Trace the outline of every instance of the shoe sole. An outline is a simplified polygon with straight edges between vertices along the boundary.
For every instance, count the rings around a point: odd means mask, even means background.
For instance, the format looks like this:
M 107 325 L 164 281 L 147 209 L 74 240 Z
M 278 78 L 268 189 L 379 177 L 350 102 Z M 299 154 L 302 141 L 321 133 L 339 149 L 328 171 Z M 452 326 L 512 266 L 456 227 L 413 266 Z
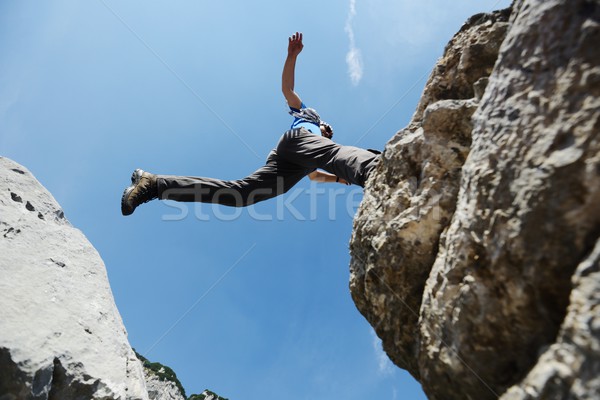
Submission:
M 129 195 L 140 181 L 142 177 L 144 171 L 140 169 L 136 169 L 132 174 L 131 179 L 132 184 L 124 190 L 121 200 L 121 211 L 123 216 L 127 216 L 132 214 L 134 212 L 135 208 L 128 206 L 127 201 Z

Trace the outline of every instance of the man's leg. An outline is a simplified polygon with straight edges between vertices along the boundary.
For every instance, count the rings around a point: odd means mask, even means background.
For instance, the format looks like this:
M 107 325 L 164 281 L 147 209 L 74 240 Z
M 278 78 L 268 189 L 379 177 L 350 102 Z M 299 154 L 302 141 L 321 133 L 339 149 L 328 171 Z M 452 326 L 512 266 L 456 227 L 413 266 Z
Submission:
M 154 175 L 137 169 L 132 178 L 132 185 L 125 190 L 122 200 L 122 209 L 123 215 L 130 215 L 138 205 L 156 198 L 187 202 L 217 203 L 228 206 L 239 207 L 247 206 L 285 193 L 307 174 L 311 171 L 281 159 L 275 152 L 271 152 L 265 165 L 247 177 L 239 180 L 225 180 L 203 177 L 189 177 L 166 175 Z
M 363 187 L 369 174 L 379 161 L 379 155 L 367 150 L 352 146 L 344 146 L 336 143 L 329 139 L 314 134 L 302 128 L 287 131 L 281 138 L 277 147 L 277 153 L 279 157 L 303 167 L 312 169 L 319 168 L 327 171 L 349 182 Z
M 281 160 L 275 155 L 267 160 L 267 164 L 245 178 L 237 180 L 225 180 L 203 177 L 190 177 L 163 175 L 157 175 L 158 195 L 159 199 L 187 202 L 215 203 L 228 206 L 237 207 L 247 206 L 285 193 L 310 171 Z

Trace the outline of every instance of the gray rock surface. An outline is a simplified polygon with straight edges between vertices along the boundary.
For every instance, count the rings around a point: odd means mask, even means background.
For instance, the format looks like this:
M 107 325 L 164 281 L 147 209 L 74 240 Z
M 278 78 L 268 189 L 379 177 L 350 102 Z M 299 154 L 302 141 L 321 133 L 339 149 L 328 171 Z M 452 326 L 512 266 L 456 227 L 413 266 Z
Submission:
M 600 235 L 600 1 L 580 0 L 516 0 L 509 24 L 499 17 L 476 16 L 454 37 L 431 76 L 410 126 L 400 132 L 387 144 L 382 161 L 367 184 L 364 199 L 357 214 L 351 245 L 351 292 L 357 306 L 374 327 L 392 361 L 418 378 L 431 399 L 567 399 L 600 397 L 600 324 L 598 254 L 597 242 Z M 491 50 L 501 47 L 496 61 Z M 485 77 L 491 63 L 494 72 Z
M 176 384 L 170 381 L 166 381 L 162 379 L 157 375 L 145 369 L 145 376 L 147 392 L 150 400 L 186 400 L 186 399 L 179 389 Z
M 539 358 L 536 364 L 523 381 L 512 387 L 502 396 L 500 400 L 569 399 L 600 399 L 600 241 L 597 241 L 593 251 L 577 268 L 572 280 L 573 288 L 568 309 L 557 339 Z
M 104 265 L 97 252 L 81 232 L 70 225 L 59 206 L 49 192 L 23 167 L 6 158 L 0 158 L 0 396 L 1 400 L 20 399 L 147 399 L 141 363 L 137 359 L 128 342 L 127 335 L 110 289 Z
M 505 11 L 479 15 L 470 19 L 448 44 L 429 79 L 422 98 L 409 126 L 396 134 L 386 146 L 381 163 L 367 184 L 363 200 L 354 221 L 353 235 L 350 246 L 352 252 L 350 287 L 355 304 L 375 329 L 382 341 L 384 350 L 397 365 L 406 369 L 418 379 L 420 375 L 418 364 L 418 321 L 423 289 L 436 255 L 440 236 L 449 223 L 455 208 L 460 185 L 461 169 L 466 159 L 471 145 L 472 115 L 478 103 L 473 86 L 482 81 L 491 73 L 502 41 L 508 27 L 509 12 Z M 483 55 L 483 60 L 478 60 L 476 55 Z

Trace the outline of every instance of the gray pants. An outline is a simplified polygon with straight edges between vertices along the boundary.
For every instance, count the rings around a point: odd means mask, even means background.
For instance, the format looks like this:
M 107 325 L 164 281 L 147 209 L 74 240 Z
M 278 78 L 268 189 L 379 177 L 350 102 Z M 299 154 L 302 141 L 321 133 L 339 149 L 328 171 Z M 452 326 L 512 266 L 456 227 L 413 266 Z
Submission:
M 349 182 L 363 187 L 369 173 L 376 165 L 379 160 L 379 155 L 367 150 L 351 146 L 344 146 L 300 128 L 287 131 L 281 138 L 276 148 L 269 153 L 265 165 L 247 177 L 237 180 L 223 180 L 201 177 L 188 177 L 164 175 L 157 175 L 159 198 L 187 202 L 215 203 L 237 207 L 247 206 L 285 193 L 308 174 L 318 168 L 325 170 Z

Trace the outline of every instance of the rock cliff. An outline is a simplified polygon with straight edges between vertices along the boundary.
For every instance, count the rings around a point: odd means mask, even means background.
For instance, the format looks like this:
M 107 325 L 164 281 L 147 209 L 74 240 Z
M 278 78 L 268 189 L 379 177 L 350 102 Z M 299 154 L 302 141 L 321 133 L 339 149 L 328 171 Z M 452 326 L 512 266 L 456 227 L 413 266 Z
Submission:
M 60 207 L 53 198 L 25 168 L 5 158 L 0 158 L 0 305 L 0 398 L 5 399 L 72 399 L 76 398 L 147 399 L 142 368 L 128 342 L 125 328 L 114 302 L 103 262 L 97 252 L 80 231 L 71 226 Z
M 26 168 L 6 158 L 0 158 L 0 400 L 45 399 L 86 399 L 186 400 L 185 391 L 170 368 L 148 361 L 134 352 L 127 339 L 127 333 L 113 299 L 104 264 L 96 251 L 82 233 L 68 222 L 62 210 L 52 196 L 32 175 Z M 210 391 L 190 398 L 220 399 Z
M 600 11 L 600 2 L 587 0 L 516 0 L 510 9 L 472 17 L 450 41 L 432 73 L 409 126 L 398 132 L 387 144 L 380 164 L 368 181 L 363 201 L 356 216 L 351 242 L 350 289 L 358 309 L 374 327 L 392 361 L 418 379 L 431 399 L 461 399 L 600 398 L 600 240 Z

